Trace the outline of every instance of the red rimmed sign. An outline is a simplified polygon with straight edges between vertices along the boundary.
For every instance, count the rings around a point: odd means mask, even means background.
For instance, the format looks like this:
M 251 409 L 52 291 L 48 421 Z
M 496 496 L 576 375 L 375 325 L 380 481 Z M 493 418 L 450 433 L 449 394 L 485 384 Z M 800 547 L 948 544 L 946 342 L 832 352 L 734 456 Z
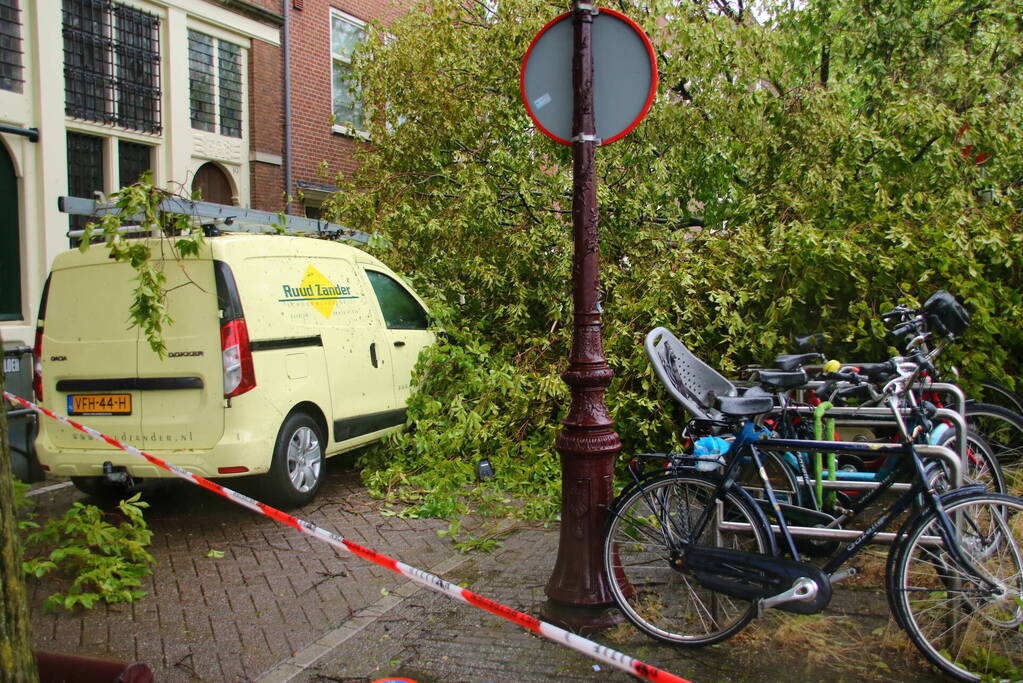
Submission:
M 621 138 L 633 130 L 648 112 L 656 95 L 657 81 L 656 57 L 650 40 L 636 23 L 621 13 L 605 8 L 594 9 L 592 33 L 593 69 L 593 101 L 597 138 L 605 145 Z M 552 20 L 537 33 L 526 52 L 520 72 L 520 92 L 528 114 L 543 133 L 560 144 L 572 145 L 573 82 L 572 77 L 573 36 L 572 13 L 568 12 Z

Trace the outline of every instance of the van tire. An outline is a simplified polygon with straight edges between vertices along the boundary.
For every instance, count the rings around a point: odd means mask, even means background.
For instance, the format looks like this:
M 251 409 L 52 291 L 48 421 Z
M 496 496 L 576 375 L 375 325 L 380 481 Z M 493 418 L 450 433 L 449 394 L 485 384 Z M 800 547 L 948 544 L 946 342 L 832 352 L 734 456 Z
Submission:
M 285 509 L 303 506 L 314 499 L 325 476 L 324 449 L 324 437 L 317 422 L 306 413 L 294 412 L 287 417 L 281 427 L 275 445 L 272 462 L 269 471 L 263 477 L 264 498 L 272 504 Z

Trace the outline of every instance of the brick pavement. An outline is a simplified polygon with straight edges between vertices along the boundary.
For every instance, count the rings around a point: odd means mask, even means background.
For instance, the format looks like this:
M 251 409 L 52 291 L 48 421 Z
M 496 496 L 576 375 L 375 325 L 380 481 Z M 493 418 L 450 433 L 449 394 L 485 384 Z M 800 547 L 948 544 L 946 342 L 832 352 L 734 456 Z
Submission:
M 336 556 L 332 549 L 185 482 L 168 481 L 143 492 L 151 506 L 145 515 L 154 534 L 151 551 L 158 563 L 143 588 L 150 594 L 132 605 L 101 605 L 91 610 L 69 613 L 63 610 L 44 612 L 40 606 L 56 585 L 52 580 L 29 582 L 34 646 L 39 649 L 149 663 L 160 681 L 248 681 L 287 658 L 403 582 L 403 578 L 351 555 Z M 359 543 L 394 556 L 412 559 L 427 570 L 454 554 L 450 542 L 437 536 L 436 530 L 448 526 L 443 520 L 409 520 L 383 515 L 359 482 L 356 474 L 334 458 L 328 467 L 329 477 L 317 500 L 295 514 Z M 61 512 L 73 501 L 87 498 L 70 487 L 36 497 L 40 513 Z M 219 560 L 207 556 L 211 549 L 225 553 Z
M 159 563 L 145 588 L 152 593 L 133 605 L 101 606 L 91 611 L 42 613 L 40 605 L 52 586 L 30 582 L 35 647 L 42 649 L 149 663 L 160 681 L 369 682 L 386 675 L 404 676 L 421 683 L 494 681 L 621 681 L 633 679 L 484 612 L 423 589 L 393 573 L 349 555 L 335 557 L 332 549 L 199 489 L 175 482 L 146 493 L 152 505 L 147 516 L 154 533 L 153 552 Z M 594 637 L 599 642 L 694 681 L 785 681 L 936 680 L 910 648 L 889 645 L 885 600 L 878 586 L 859 578 L 839 591 L 826 616 L 795 617 L 773 612 L 728 643 L 695 651 L 660 645 L 625 625 Z M 441 520 L 406 520 L 384 514 L 361 486 L 355 473 L 334 460 L 320 498 L 296 514 L 364 545 L 427 570 L 529 614 L 539 615 L 557 546 L 557 527 L 511 523 L 502 547 L 490 554 L 459 555 L 435 532 L 448 524 Z M 43 511 L 59 512 L 80 495 L 71 488 L 40 496 Z M 206 557 L 210 549 L 224 551 L 221 559 Z

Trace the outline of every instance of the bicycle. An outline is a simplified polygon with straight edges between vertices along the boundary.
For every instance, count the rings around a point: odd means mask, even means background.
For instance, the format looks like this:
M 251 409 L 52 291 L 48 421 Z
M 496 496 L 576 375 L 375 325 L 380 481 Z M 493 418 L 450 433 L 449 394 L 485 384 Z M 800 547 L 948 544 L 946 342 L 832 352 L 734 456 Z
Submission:
M 972 486 L 939 494 L 919 453 L 936 448 L 913 444 L 901 402 L 922 368 L 903 362 L 883 391 L 903 439 L 901 444 L 860 444 L 763 438 L 752 421 L 775 407 L 771 396 L 704 396 L 714 407 L 717 419 L 737 427 L 737 436 L 722 459 L 720 475 L 700 470 L 707 465 L 691 455 L 664 454 L 668 467 L 636 478 L 610 506 L 603 550 L 604 565 L 614 601 L 635 627 L 657 639 L 678 645 L 701 646 L 727 640 L 768 607 L 804 614 L 820 613 L 830 603 L 832 585 L 856 571 L 840 569 L 903 512 L 919 506 L 893 535 L 885 588 L 895 619 L 926 658 L 947 674 L 964 681 L 979 681 L 985 674 L 1017 676 L 1023 669 L 1023 500 Z M 790 526 L 786 517 L 792 506 L 781 505 L 763 468 L 763 453 L 792 450 L 835 451 L 900 453 L 915 476 L 908 488 L 863 531 Z M 821 567 L 801 560 L 795 537 L 848 540 L 848 544 Z M 736 478 L 745 458 L 754 462 L 771 511 L 771 519 Z M 894 484 L 888 479 L 866 497 L 874 500 Z M 671 348 L 663 345 L 658 351 L 670 367 Z M 686 390 L 682 377 L 674 376 L 667 382 Z

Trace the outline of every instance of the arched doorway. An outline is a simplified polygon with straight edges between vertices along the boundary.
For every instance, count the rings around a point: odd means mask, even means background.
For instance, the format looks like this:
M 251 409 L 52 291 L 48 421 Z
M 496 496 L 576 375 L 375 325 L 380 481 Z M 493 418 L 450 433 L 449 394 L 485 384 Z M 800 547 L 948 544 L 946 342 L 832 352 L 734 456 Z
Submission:
M 20 205 L 17 178 L 13 162 L 5 146 L 0 141 L 0 205 L 3 209 L 0 213 L 0 320 L 23 320 L 21 275 L 20 264 Z
M 192 192 L 200 192 L 201 201 L 230 205 L 234 204 L 234 195 L 231 182 L 226 173 L 216 164 L 212 162 L 207 162 L 200 167 L 196 173 L 192 185 Z

